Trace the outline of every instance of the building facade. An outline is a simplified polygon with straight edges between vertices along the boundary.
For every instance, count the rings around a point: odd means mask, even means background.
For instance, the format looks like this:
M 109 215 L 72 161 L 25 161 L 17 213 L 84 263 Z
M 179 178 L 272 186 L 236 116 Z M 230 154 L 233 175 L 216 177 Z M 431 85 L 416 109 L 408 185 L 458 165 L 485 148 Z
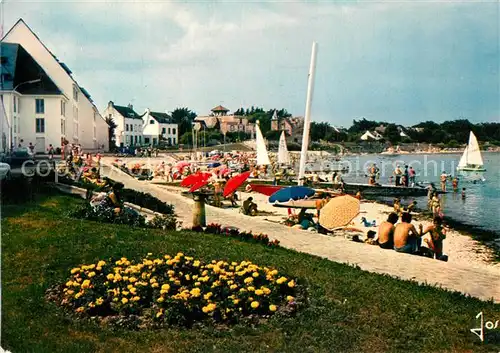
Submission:
M 98 111 L 88 92 L 75 81 L 70 70 L 64 63 L 60 62 L 27 25 L 21 18 L 9 31 L 2 40 L 3 44 L 8 43 L 18 45 L 15 69 L 13 73 L 8 58 L 2 54 L 2 70 L 4 82 L 11 78 L 12 84 L 3 84 L 1 94 L 6 118 L 8 122 L 8 146 L 15 146 L 22 142 L 25 146 L 31 142 L 35 145 L 36 152 L 44 152 L 51 143 L 55 147 L 59 147 L 64 141 L 81 145 L 83 149 L 89 151 L 108 150 L 108 126 Z M 31 59 L 27 58 L 24 52 L 28 54 Z
M 143 130 L 143 120 L 141 116 L 134 111 L 132 105 L 124 106 L 115 105 L 111 100 L 102 114 L 106 119 L 112 119 L 116 126 L 114 133 L 114 140 L 117 147 L 141 145 L 144 143 Z
M 158 144 L 162 141 L 168 145 L 174 146 L 179 143 L 178 134 L 178 124 L 174 123 L 170 115 L 166 113 L 156 112 L 152 112 L 146 108 L 146 112 L 142 115 L 144 143 L 150 145 L 154 146 Z
M 205 116 L 199 116 L 193 121 L 202 123 L 206 128 L 214 128 L 218 127 L 223 135 L 234 132 L 241 132 L 248 133 L 253 138 L 255 135 L 256 127 L 255 123 L 250 123 L 246 117 L 232 114 L 228 114 L 229 109 L 219 105 L 211 110 L 211 115 Z

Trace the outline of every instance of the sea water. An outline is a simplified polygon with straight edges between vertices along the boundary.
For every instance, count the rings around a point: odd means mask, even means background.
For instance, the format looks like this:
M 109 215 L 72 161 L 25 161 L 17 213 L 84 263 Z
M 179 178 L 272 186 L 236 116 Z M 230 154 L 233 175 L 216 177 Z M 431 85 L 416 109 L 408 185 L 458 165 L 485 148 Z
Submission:
M 352 156 L 343 158 L 343 163 L 351 169 L 343 177 L 345 182 L 353 182 L 368 183 L 368 168 L 375 162 L 380 169 L 380 179 L 376 181 L 382 184 L 395 184 L 389 179 L 398 164 L 403 171 L 405 165 L 411 166 L 415 169 L 417 182 L 425 183 L 434 182 L 436 187 L 440 190 L 440 176 L 443 171 L 448 174 L 459 178 L 459 192 L 453 192 L 451 181 L 447 181 L 447 194 L 441 195 L 444 215 L 465 224 L 469 224 L 486 230 L 496 232 L 500 238 L 500 153 L 483 152 L 483 156 L 485 172 L 469 174 L 467 178 L 459 174 L 455 169 L 462 154 L 404 154 L 395 156 L 379 155 L 372 155 Z M 427 202 L 426 196 L 401 199 L 404 206 L 415 200 L 417 201 L 417 208 L 426 208 Z M 461 198 L 461 191 L 465 187 L 466 199 Z

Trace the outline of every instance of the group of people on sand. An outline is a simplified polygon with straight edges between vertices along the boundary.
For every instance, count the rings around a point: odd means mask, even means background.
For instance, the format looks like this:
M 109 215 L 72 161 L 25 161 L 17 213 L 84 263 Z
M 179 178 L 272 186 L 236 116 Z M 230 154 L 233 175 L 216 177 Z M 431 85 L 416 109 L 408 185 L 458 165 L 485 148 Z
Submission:
M 435 258 L 443 261 L 447 261 L 448 257 L 443 254 L 443 241 L 446 237 L 446 228 L 443 224 L 442 218 L 438 216 L 433 218 L 433 223 L 424 229 L 423 225 L 419 223 L 418 230 L 412 222 L 412 216 L 410 212 L 403 212 L 400 217 L 397 213 L 391 212 L 386 220 L 379 225 L 378 232 L 378 237 L 374 243 L 383 249 L 393 249 L 398 252 L 425 256 Z M 426 246 L 422 246 L 422 237 L 429 233 L 429 238 L 425 240 Z

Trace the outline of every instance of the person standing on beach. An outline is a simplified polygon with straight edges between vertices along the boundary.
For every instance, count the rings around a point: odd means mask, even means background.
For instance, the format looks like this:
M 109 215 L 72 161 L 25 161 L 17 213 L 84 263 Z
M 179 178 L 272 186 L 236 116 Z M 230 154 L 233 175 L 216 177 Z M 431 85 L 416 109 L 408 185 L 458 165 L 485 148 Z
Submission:
M 458 181 L 457 177 L 454 177 L 452 181 L 452 185 L 453 189 L 454 192 L 458 192 Z

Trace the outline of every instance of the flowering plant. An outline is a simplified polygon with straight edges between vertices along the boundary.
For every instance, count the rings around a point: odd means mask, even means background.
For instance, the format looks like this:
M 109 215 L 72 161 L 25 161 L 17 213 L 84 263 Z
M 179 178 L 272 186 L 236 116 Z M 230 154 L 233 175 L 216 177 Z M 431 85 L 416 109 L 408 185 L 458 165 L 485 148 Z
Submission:
M 279 245 L 280 242 L 277 239 L 270 241 L 268 235 L 262 233 L 258 234 L 254 234 L 251 232 L 241 231 L 234 227 L 223 227 L 219 224 L 215 223 L 211 223 L 204 228 L 200 226 L 190 228 L 190 230 L 198 232 L 204 232 L 208 234 L 219 234 L 223 236 L 237 238 L 243 241 L 247 241 L 256 243 L 260 243 L 271 247 L 275 247 Z
M 295 279 L 286 276 L 271 268 L 254 264 L 249 261 L 233 262 L 214 260 L 207 264 L 182 253 L 155 258 L 150 254 L 136 263 L 124 257 L 118 260 L 100 261 L 93 264 L 79 266 L 72 269 L 66 283 L 55 287 L 48 291 L 48 298 L 80 316 L 93 317 L 106 322 L 123 322 L 127 317 L 134 327 L 156 327 L 168 325 L 180 325 L 191 326 L 194 322 L 209 321 L 228 324 L 234 323 L 245 317 L 267 317 L 277 312 L 288 314 L 295 312 L 298 307 L 297 295 L 301 298 L 303 294 Z

